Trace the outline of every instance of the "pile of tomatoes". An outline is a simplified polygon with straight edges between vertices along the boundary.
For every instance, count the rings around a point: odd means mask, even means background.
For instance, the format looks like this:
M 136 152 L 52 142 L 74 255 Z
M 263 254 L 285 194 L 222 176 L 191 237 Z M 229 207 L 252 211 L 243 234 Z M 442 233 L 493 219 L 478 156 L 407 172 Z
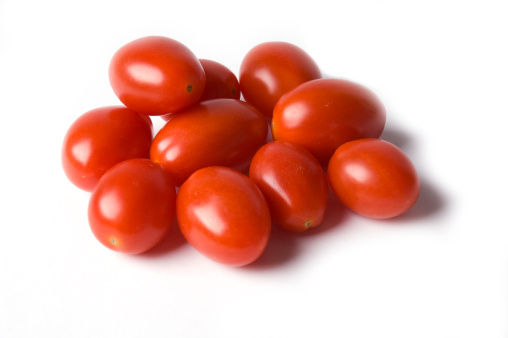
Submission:
M 251 263 L 263 253 L 269 239 L 272 222 L 288 231 L 300 232 L 316 227 L 322 222 L 327 205 L 328 184 L 346 207 L 363 216 L 375 218 L 390 218 L 404 213 L 416 202 L 419 192 L 419 180 L 413 164 L 398 147 L 379 138 L 384 128 L 386 115 L 383 105 L 373 92 L 358 84 L 340 79 L 323 79 L 319 67 L 307 53 L 295 45 L 282 42 L 270 42 L 257 45 L 248 52 L 241 64 L 239 79 L 226 67 L 214 61 L 199 59 L 183 44 L 167 37 L 151 36 L 135 40 L 121 47 L 111 59 L 108 77 L 113 90 L 124 106 L 101 107 L 83 114 L 70 127 L 65 136 L 62 151 L 62 165 L 67 176 L 74 185 L 91 193 L 88 210 L 89 224 L 94 235 L 105 247 L 121 252 L 135 254 L 150 250 L 167 235 L 175 215 L 183 236 L 198 251 L 217 262 L 239 266 Z M 160 116 L 167 122 L 155 136 L 150 116 Z

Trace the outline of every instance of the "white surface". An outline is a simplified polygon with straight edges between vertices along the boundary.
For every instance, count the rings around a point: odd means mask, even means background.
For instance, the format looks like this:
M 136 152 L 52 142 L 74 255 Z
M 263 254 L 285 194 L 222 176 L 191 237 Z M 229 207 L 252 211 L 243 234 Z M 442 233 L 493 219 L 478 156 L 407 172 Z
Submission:
M 311 1 L 301 5 L 270 1 L 244 2 L 234 1 L 28 1 L 0 0 L 0 92 L 2 173 L 0 227 L 0 337 L 413 337 L 508 337 L 508 224 L 506 214 L 508 198 L 506 122 L 508 103 L 507 1 Z M 264 256 L 250 267 L 234 268 L 218 265 L 197 253 L 173 230 L 174 235 L 149 254 L 128 257 L 103 248 L 89 232 L 86 215 L 88 195 L 67 182 L 60 165 L 60 146 L 67 128 L 79 115 L 95 107 L 119 103 L 108 84 L 107 69 L 110 57 L 123 43 L 147 35 L 165 35 L 183 42 L 199 57 L 217 60 L 238 73 L 240 62 L 250 48 L 263 41 L 282 40 L 299 45 L 313 57 L 327 76 L 344 78 L 361 83 L 375 91 L 387 107 L 388 119 L 384 138 L 402 147 L 414 162 L 423 180 L 420 202 L 407 214 L 391 221 L 373 221 L 342 210 L 333 197 L 325 225 L 310 234 L 294 235 L 276 231 Z

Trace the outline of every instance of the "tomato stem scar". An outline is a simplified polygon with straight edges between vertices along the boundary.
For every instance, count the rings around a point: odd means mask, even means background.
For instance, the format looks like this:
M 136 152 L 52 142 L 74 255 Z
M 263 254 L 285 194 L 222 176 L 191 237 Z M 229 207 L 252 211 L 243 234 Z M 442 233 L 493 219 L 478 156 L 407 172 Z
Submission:
M 116 241 L 114 238 L 110 238 L 110 242 L 114 245 L 116 245 L 117 242 Z
M 190 92 L 191 92 L 193 88 L 192 85 L 189 84 L 187 87 L 187 91 Z
M 304 225 L 306 226 L 304 227 L 310 227 L 312 223 L 311 222 L 310 220 L 307 220 Z

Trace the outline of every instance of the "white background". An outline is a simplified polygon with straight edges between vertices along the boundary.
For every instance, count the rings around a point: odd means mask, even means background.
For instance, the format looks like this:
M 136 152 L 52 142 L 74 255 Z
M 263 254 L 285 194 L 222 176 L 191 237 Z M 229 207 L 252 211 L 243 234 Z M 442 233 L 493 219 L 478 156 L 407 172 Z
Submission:
M 508 337 L 508 178 L 506 127 L 508 108 L 508 3 L 504 1 L 308 1 L 303 5 L 271 1 L 32 1 L 0 0 L 0 145 L 1 149 L 0 276 L 0 337 L 412 337 L 426 337 Z M 123 43 L 147 35 L 165 35 L 186 44 L 198 57 L 219 61 L 237 73 L 242 59 L 249 49 L 264 41 L 280 40 L 297 44 L 309 53 L 328 77 L 344 78 L 361 83 L 376 92 L 387 108 L 387 125 L 383 137 L 401 147 L 413 161 L 422 179 L 421 199 L 409 213 L 389 221 L 370 220 L 345 211 L 332 196 L 325 223 L 310 233 L 295 235 L 275 230 L 265 254 L 249 267 L 231 268 L 208 260 L 186 244 L 174 225 L 171 236 L 151 252 L 136 256 L 118 254 L 102 247 L 89 231 L 86 213 L 89 194 L 74 187 L 65 177 L 60 164 L 61 143 L 68 126 L 82 113 L 100 106 L 119 104 L 109 85 L 107 71 L 110 58 Z M 158 129 L 163 123 L 157 118 L 154 123 Z

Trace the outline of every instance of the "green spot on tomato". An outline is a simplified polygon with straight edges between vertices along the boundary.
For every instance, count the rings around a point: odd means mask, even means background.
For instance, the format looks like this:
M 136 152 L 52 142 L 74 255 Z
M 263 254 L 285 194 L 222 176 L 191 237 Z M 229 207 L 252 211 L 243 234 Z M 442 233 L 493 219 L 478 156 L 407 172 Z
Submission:
M 277 140 L 278 139 L 276 134 L 275 123 L 273 119 L 272 118 L 271 126 L 272 136 L 273 140 Z

